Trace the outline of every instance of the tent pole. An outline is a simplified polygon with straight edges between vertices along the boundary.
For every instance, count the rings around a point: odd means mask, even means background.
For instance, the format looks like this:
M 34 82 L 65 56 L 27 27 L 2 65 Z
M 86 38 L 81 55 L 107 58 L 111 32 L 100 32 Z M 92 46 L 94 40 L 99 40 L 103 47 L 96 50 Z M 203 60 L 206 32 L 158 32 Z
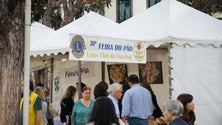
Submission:
M 102 75 L 101 73 L 102 81 L 105 81 L 105 62 L 101 62 L 101 71 Z
M 168 72 L 169 86 L 169 97 L 171 100 L 172 96 L 172 92 L 173 90 L 172 85 L 172 81 L 173 79 L 171 75 L 171 71 L 173 68 L 171 66 L 171 59 L 174 59 L 171 57 L 171 53 L 172 43 L 168 43 L 167 47 L 168 53 Z
M 82 98 L 81 97 L 81 61 L 78 61 L 78 99 Z
M 49 79 L 51 80 L 50 84 L 50 88 L 51 92 L 50 90 L 51 97 L 50 100 L 51 98 L 51 102 L 52 104 L 53 91 L 52 92 L 53 88 L 53 84 L 54 70 L 54 64 L 53 66 L 54 62 L 54 57 L 52 57 L 51 60 L 50 75 L 51 78 Z
M 23 112 L 23 125 L 27 125 L 29 124 L 28 122 L 29 114 L 28 109 L 29 111 L 29 88 L 30 80 L 29 82 L 30 70 L 30 34 L 31 12 L 30 14 L 31 10 L 31 0 L 26 0 L 25 3 L 26 3 L 25 6 L 25 41 L 24 58 L 24 95 L 23 93 L 24 97 Z

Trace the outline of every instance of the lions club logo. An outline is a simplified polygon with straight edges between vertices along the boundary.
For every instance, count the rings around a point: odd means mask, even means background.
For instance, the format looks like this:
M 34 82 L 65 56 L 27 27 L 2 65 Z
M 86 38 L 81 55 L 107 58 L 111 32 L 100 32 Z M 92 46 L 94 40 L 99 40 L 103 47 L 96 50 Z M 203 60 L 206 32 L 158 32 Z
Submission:
M 75 35 L 72 39 L 70 46 L 71 51 L 74 57 L 79 58 L 83 57 L 85 49 L 86 49 L 85 43 L 83 37 L 79 35 Z

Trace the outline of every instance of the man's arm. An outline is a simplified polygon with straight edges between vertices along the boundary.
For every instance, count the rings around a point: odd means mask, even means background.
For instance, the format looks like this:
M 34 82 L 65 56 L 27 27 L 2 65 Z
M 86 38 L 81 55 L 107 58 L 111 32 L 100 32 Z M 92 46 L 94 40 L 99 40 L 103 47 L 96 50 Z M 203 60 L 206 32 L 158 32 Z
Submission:
M 127 121 L 126 121 L 130 113 L 130 105 L 131 107 L 130 100 L 130 96 L 128 92 L 126 92 L 123 97 L 122 102 L 122 120 L 125 124 Z

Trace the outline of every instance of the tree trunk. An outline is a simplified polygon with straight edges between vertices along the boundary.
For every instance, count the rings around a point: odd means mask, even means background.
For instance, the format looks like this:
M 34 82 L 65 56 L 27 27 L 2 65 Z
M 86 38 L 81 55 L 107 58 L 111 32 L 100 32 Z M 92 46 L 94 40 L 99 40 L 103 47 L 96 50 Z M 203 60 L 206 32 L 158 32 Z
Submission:
M 48 0 L 48 4 L 45 12 L 43 18 L 43 24 L 49 27 L 52 27 L 52 23 L 51 20 L 52 22 L 53 11 L 58 8 L 59 8 L 61 4 L 63 6 L 63 10 L 64 14 L 62 26 L 63 26 L 73 21 L 74 17 L 81 9 L 82 0 L 76 0 L 72 6 L 68 6 L 67 0 Z
M 24 66 L 24 8 L 24 4 L 23 0 L 1 0 L 0 3 L 1 8 L 0 9 L 0 109 L 1 113 L 0 118 L 0 125 L 19 125 L 19 110 L 20 90 L 20 86 L 23 68 Z
M 52 22 L 53 11 L 61 5 L 63 0 L 48 0 L 48 4 L 43 17 L 43 24 L 49 27 L 52 27 L 52 23 L 51 20 Z

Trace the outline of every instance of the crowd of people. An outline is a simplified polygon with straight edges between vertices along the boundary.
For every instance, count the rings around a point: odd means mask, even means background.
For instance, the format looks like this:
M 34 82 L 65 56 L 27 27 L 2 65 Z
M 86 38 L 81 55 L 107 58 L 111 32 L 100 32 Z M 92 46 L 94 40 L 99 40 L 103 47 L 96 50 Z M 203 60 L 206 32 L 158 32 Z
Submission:
M 117 83 L 113 83 L 109 86 L 106 82 L 102 81 L 97 84 L 93 90 L 94 98 L 91 98 L 92 89 L 86 84 L 81 83 L 81 90 L 80 97 L 76 99 L 78 87 L 78 83 L 76 83 L 76 87 L 72 86 L 69 86 L 62 97 L 60 103 L 61 110 L 60 111 L 60 120 L 63 125 L 168 125 L 194 125 L 196 118 L 194 111 L 193 95 L 186 93 L 181 94 L 175 99 L 171 99 L 167 100 L 163 105 L 162 111 L 157 102 L 157 98 L 149 84 L 140 83 L 138 76 L 133 74 L 128 77 L 128 83 L 124 84 Z M 48 97 L 49 93 L 49 89 L 42 87 L 34 87 L 32 82 L 30 82 L 29 107 L 29 125 L 53 125 L 53 113 L 50 109 L 50 102 Z M 21 125 L 22 125 L 23 99 L 21 97 L 20 106 L 20 113 Z M 49 112 L 52 118 L 48 118 L 50 117 L 46 114 Z M 23 91 L 23 82 L 21 88 Z M 128 85 L 126 88 L 126 84 Z
M 54 115 L 49 98 L 49 88 L 41 86 L 42 85 L 38 86 L 38 84 L 35 88 L 33 82 L 30 81 L 29 86 L 29 107 L 28 105 L 29 111 L 29 117 L 28 121 L 29 125 L 53 125 L 53 119 Z M 20 111 L 19 115 L 20 119 L 20 125 L 23 125 L 23 108 L 24 100 L 23 96 L 24 86 L 24 81 L 21 81 L 21 92 L 20 107 Z

